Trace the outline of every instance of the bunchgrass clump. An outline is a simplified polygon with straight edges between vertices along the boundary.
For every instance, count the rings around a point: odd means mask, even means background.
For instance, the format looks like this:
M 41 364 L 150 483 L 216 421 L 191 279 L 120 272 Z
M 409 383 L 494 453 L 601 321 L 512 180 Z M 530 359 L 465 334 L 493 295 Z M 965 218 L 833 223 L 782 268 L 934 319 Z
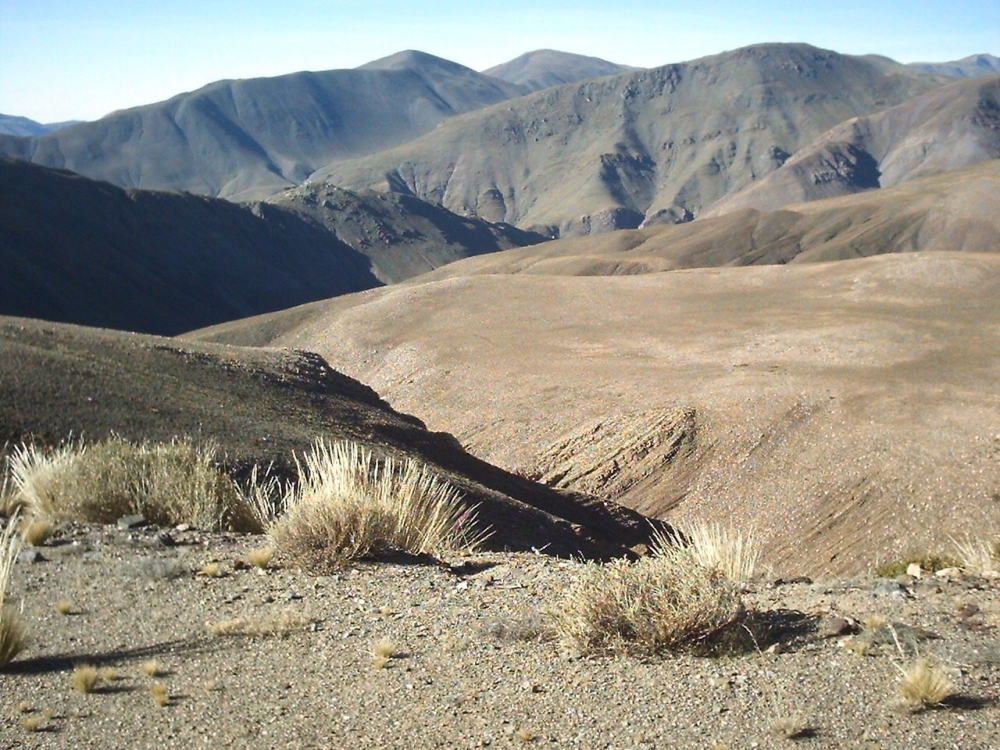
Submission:
M 23 535 L 26 542 L 31 545 L 37 547 L 41 546 L 51 538 L 55 532 L 55 527 L 50 519 L 43 517 L 37 517 L 29 521 L 26 519 L 24 523 Z
M 970 538 L 959 540 L 952 538 L 952 542 L 955 546 L 960 566 L 965 572 L 975 575 L 980 575 L 1000 572 L 1000 559 L 995 555 L 1000 543 L 994 545 L 982 540 L 974 540 Z
M 73 610 L 72 602 L 68 599 L 63 598 L 57 601 L 55 608 L 58 613 L 65 616 L 72 614 Z
M 53 518 L 110 523 L 125 515 L 140 514 L 153 524 L 163 525 L 185 523 L 208 530 L 262 531 L 261 527 L 245 496 L 229 476 L 218 467 L 217 452 L 213 446 L 197 446 L 185 439 L 167 443 L 130 443 L 120 439 L 113 439 L 96 444 L 68 443 L 49 451 L 30 444 L 15 448 L 9 460 L 16 496 L 37 515 Z
M 905 707 L 916 710 L 939 705 L 955 694 L 956 690 L 954 684 L 944 670 L 923 658 L 918 658 L 906 668 L 900 667 L 901 677 L 899 684 L 899 688 Z
M 26 631 L 19 616 L 6 602 L 6 597 L 12 572 L 23 541 L 21 536 L 17 531 L 19 520 L 16 510 L 0 533 L 0 670 L 4 667 L 20 653 L 26 644 Z
M 679 528 L 682 534 L 686 538 L 695 562 L 705 567 L 716 570 L 733 582 L 745 582 L 752 579 L 761 554 L 760 543 L 752 531 L 742 531 L 732 527 L 713 522 L 696 522 Z M 654 537 L 654 548 L 661 550 L 677 544 L 675 540 L 658 532 Z
M 878 577 L 887 578 L 895 578 L 905 574 L 911 564 L 918 564 L 922 571 L 932 573 L 948 568 L 961 567 L 961 561 L 952 556 L 943 554 L 924 554 L 926 555 L 909 557 L 897 560 L 877 566 L 875 572 Z
M 475 511 L 464 504 L 458 492 L 433 474 L 428 467 L 414 460 L 376 459 L 371 452 L 354 443 L 331 444 L 320 439 L 299 467 L 300 482 L 283 501 L 285 512 L 271 527 L 270 533 L 276 548 L 295 563 L 314 571 L 327 570 L 356 559 L 378 559 L 400 554 L 438 556 L 457 551 L 469 551 L 478 547 L 485 537 L 475 530 Z
M 32 733 L 40 731 L 44 722 L 43 717 L 35 715 L 37 716 L 30 716 L 22 718 L 20 722 L 22 728 L 27 732 Z
M 74 687 L 78 692 L 86 694 L 93 692 L 100 680 L 99 670 L 90 664 L 78 664 L 74 670 L 72 679 Z
M 311 621 L 304 615 L 292 609 L 286 608 L 280 612 L 259 616 L 235 618 L 208 623 L 208 627 L 212 634 L 219 637 L 231 636 L 266 637 L 277 637 L 282 638 L 307 626 Z
M 161 707 L 165 707 L 169 705 L 170 701 L 170 697 L 166 685 L 162 683 L 158 682 L 152 685 L 150 689 L 154 702 Z
M 164 670 L 160 662 L 155 658 L 144 661 L 140 665 L 140 670 L 147 676 L 153 678 L 164 674 Z
M 585 566 L 562 600 L 551 612 L 556 636 L 565 649 L 585 654 L 622 652 L 646 655 L 675 650 L 692 650 L 698 652 L 716 652 L 733 647 L 732 633 L 744 618 L 744 610 L 738 590 L 728 578 L 717 570 L 698 563 L 690 549 L 685 547 L 668 547 L 635 562 L 621 560 L 602 565 L 592 563 Z
M 265 546 L 252 549 L 247 552 L 247 557 L 251 563 L 260 570 L 264 570 L 268 568 L 274 556 L 274 547 Z

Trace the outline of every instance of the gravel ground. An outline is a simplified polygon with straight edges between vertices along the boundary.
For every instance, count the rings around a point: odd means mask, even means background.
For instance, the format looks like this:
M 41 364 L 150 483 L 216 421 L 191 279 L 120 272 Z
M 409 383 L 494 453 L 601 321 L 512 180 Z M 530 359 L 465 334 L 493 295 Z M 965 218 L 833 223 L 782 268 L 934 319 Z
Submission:
M 246 552 L 262 543 L 259 538 L 170 530 L 168 539 L 154 529 L 125 530 L 91 525 L 67 525 L 58 539 L 39 549 L 44 559 L 17 564 L 9 601 L 22 602 L 31 645 L 0 676 L 0 747 L 149 748 L 403 748 L 542 747 L 621 748 L 1000 748 L 1000 580 L 972 579 L 891 582 L 871 579 L 756 583 L 746 590 L 746 606 L 773 625 L 773 634 L 751 653 L 711 658 L 690 656 L 582 658 L 564 653 L 545 636 L 545 615 L 580 569 L 580 563 L 537 555 L 490 553 L 439 565 L 365 564 L 322 578 L 274 565 L 262 573 L 246 563 Z M 945 706 L 913 713 L 898 707 L 898 666 L 913 648 L 949 669 L 960 693 Z M 73 689 L 73 668 L 81 662 L 117 669 L 117 679 L 104 679 L 90 695 Z M 381 669 L 372 653 L 379 639 L 391 640 L 397 651 Z M 165 684 L 169 703 L 161 708 L 153 699 L 152 684 Z M 804 731 L 787 740 L 777 726 L 784 720 Z M 164 674 L 149 678 L 141 665 L 156 658 Z M 197 573 L 218 561 L 220 577 Z M 216 635 L 210 626 L 219 622 L 235 633 Z M 70 614 L 58 613 L 60 599 L 71 603 Z M 882 618 L 894 627 L 875 629 L 873 618 Z M 23 728 L 32 719 L 40 722 L 39 732 Z

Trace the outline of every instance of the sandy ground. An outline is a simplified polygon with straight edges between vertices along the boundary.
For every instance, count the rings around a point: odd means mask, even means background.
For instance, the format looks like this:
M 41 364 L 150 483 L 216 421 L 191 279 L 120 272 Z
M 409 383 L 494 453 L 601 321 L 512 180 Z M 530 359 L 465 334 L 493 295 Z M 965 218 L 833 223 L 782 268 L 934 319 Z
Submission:
M 899 586 L 864 578 L 789 583 L 761 580 L 747 588 L 745 603 L 775 626 L 759 652 L 713 658 L 668 655 L 654 658 L 572 656 L 544 637 L 546 615 L 579 571 L 580 563 L 530 554 L 486 554 L 437 566 L 365 564 L 322 578 L 275 566 L 262 573 L 246 564 L 246 555 L 262 538 L 171 530 L 171 547 L 152 529 L 125 531 L 113 527 L 66 525 L 58 538 L 38 550 L 45 559 L 16 566 L 10 600 L 22 606 L 32 643 L 0 676 L 0 748 L 436 748 L 507 747 L 670 748 L 991 748 L 1000 747 L 1000 582 L 981 579 L 915 581 Z M 898 708 L 898 666 L 910 659 L 914 648 L 948 669 L 960 692 L 948 705 L 911 714 Z M 84 662 L 117 670 L 118 679 L 102 681 L 90 695 L 73 689 L 73 666 Z M 833 635 L 833 631 L 876 616 L 891 622 L 907 656 L 879 630 Z M 214 635 L 209 625 L 234 620 L 277 633 L 266 635 Z M 381 669 L 372 653 L 379 639 L 389 639 L 398 651 Z M 775 728 L 783 718 L 798 721 L 804 736 L 787 740 Z M 162 708 L 154 702 L 152 684 L 164 684 L 170 702 Z M 147 660 L 157 659 L 163 674 L 150 678 L 140 669 Z M 212 561 L 220 563 L 220 577 L 196 574 Z M 41 731 L 28 732 L 22 724 L 38 719 Z M 61 599 L 71 603 L 69 615 L 56 611 Z

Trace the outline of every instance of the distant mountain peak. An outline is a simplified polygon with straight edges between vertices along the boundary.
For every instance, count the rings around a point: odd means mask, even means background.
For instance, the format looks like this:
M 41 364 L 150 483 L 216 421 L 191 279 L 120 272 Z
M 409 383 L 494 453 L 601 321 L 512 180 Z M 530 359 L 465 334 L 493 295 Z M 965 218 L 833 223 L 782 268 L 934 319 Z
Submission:
M 452 72 L 461 71 L 471 71 L 471 69 L 456 62 L 417 50 L 412 50 L 401 51 L 385 57 L 358 66 L 357 70 L 399 70 L 432 68 L 448 70 Z
M 524 86 L 533 91 L 586 79 L 629 72 L 637 68 L 610 62 L 604 59 L 550 49 L 541 49 L 527 52 L 509 61 L 483 71 L 487 75 Z

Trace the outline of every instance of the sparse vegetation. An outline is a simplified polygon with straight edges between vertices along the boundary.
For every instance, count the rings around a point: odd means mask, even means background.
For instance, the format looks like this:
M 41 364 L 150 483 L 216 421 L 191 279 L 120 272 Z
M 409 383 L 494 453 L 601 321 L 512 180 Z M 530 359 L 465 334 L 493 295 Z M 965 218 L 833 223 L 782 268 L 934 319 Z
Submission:
M 916 710 L 928 707 L 939 705 L 955 693 L 955 687 L 945 670 L 923 658 L 918 658 L 907 668 L 900 667 L 901 675 L 899 689 L 906 707 Z
M 90 664 L 79 664 L 74 670 L 72 679 L 74 687 L 78 692 L 86 694 L 93 692 L 100 680 L 99 670 Z
M 694 561 L 705 567 L 716 570 L 733 582 L 746 582 L 752 578 L 761 553 L 760 543 L 753 532 L 740 530 L 714 522 L 698 522 L 683 526 L 679 529 L 688 542 Z M 654 548 L 661 551 L 677 544 L 675 541 L 658 532 L 654 538 Z
M 113 682 L 119 680 L 121 676 L 119 670 L 114 667 L 102 667 L 99 671 L 100 679 L 107 682 Z
M 22 544 L 22 538 L 16 531 L 18 523 L 18 513 L 16 512 L 8 520 L 0 536 L 0 670 L 22 651 L 26 643 L 26 632 L 20 618 L 6 602 L 6 596 L 13 568 Z
M 780 736 L 786 739 L 794 740 L 807 736 L 813 731 L 810 722 L 800 713 L 794 712 L 790 714 L 778 717 L 772 724 L 772 730 Z
M 18 499 L 40 516 L 109 523 L 124 515 L 141 514 L 153 523 L 164 525 L 187 523 L 199 528 L 214 530 L 223 528 L 242 531 L 260 531 L 261 527 L 247 501 L 230 477 L 217 467 L 217 452 L 213 446 L 200 447 L 185 439 L 169 443 L 129 443 L 119 439 L 86 446 L 81 441 L 46 450 L 33 445 L 15 447 L 10 459 L 11 474 Z
M 212 561 L 208 563 L 200 570 L 195 574 L 198 576 L 212 578 L 220 578 L 223 574 L 220 563 L 217 561 Z
M 717 570 L 700 565 L 689 548 L 671 547 L 635 562 L 617 561 L 604 565 L 588 564 L 552 613 L 557 637 L 565 648 L 583 653 L 627 652 L 641 654 L 653 654 L 664 650 L 691 649 L 697 651 L 714 651 L 726 642 L 725 634 L 743 619 L 744 611 L 739 594 L 732 582 Z
M 208 628 L 215 636 L 283 637 L 308 625 L 310 620 L 299 612 L 286 608 L 279 613 L 260 617 L 236 618 L 209 623 Z
M 39 716 L 30 716 L 22 719 L 20 723 L 22 728 L 27 732 L 32 733 L 39 731 L 43 724 L 43 717 Z
M 56 611 L 60 614 L 66 616 L 72 613 L 73 609 L 72 601 L 64 598 L 59 600 L 56 604 Z
M 475 530 L 475 512 L 463 503 L 457 491 L 434 475 L 426 466 L 414 460 L 376 459 L 370 451 L 354 443 L 331 444 L 320 440 L 299 467 L 300 483 L 285 499 L 286 512 L 271 526 L 271 535 L 277 549 L 304 568 L 320 571 L 336 567 L 349 560 L 383 558 L 394 554 L 437 555 L 477 548 L 485 536 Z
M 926 554 L 921 557 L 910 557 L 877 566 L 875 572 L 878 577 L 889 578 L 895 578 L 906 573 L 908 567 L 912 564 L 919 564 L 921 569 L 926 572 L 933 573 L 948 568 L 961 566 L 960 561 L 952 556 L 940 554 Z

